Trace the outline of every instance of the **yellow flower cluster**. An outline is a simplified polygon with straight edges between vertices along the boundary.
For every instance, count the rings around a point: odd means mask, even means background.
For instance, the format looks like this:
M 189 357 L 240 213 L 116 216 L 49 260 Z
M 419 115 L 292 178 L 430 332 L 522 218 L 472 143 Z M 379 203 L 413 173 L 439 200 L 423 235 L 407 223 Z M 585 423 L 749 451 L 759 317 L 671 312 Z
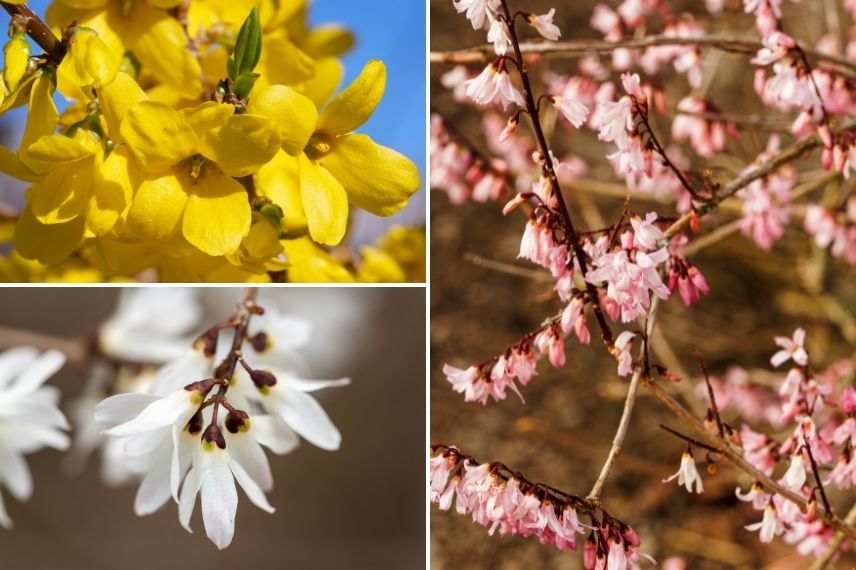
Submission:
M 0 111 L 27 104 L 27 123 L 18 150 L 0 147 L 0 170 L 27 183 L 26 204 L 9 233 L 15 251 L 0 262 L 0 278 L 7 280 L 71 279 L 78 280 L 147 278 L 168 281 L 403 281 L 424 278 L 424 236 L 420 230 L 393 229 L 376 247 L 364 248 L 358 258 L 340 252 L 352 206 L 383 217 L 400 211 L 420 185 L 420 174 L 411 160 L 355 131 L 370 117 L 384 94 L 387 70 L 381 61 L 369 61 L 351 84 L 339 90 L 344 71 L 339 58 L 354 42 L 349 32 L 337 26 L 308 27 L 306 0 L 56 0 L 47 11 L 46 21 L 63 41 L 64 54 L 58 64 L 50 57 L 31 57 L 26 39 L 15 26 L 5 51 Z M 55 90 L 71 103 L 60 115 L 53 99 Z

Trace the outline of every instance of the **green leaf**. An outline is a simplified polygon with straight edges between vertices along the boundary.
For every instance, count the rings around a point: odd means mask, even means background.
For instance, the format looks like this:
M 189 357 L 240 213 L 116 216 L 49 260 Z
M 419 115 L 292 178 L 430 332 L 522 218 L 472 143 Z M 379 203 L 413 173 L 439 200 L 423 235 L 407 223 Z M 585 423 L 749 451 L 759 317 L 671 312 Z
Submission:
M 260 59 L 262 46 L 262 31 L 258 11 L 255 6 L 244 21 L 240 29 L 236 40 L 234 49 L 227 64 L 227 71 L 231 80 L 236 81 L 241 75 L 249 74 L 254 70 Z
M 231 87 L 232 92 L 236 95 L 242 98 L 248 97 L 252 89 L 255 82 L 259 76 L 259 74 L 253 73 L 245 73 L 238 75 Z

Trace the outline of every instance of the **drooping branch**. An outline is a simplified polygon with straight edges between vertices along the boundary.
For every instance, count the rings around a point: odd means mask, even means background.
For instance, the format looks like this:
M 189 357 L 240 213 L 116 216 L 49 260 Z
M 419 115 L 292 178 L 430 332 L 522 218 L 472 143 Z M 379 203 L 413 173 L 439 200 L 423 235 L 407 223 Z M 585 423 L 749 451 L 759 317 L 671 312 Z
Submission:
M 519 44 L 522 54 L 536 54 L 548 58 L 572 58 L 592 54 L 607 54 L 619 49 L 642 49 L 661 46 L 692 46 L 707 47 L 733 53 L 753 55 L 764 46 L 758 41 L 716 35 L 692 37 L 678 37 L 662 35 L 655 35 L 642 38 L 629 38 L 614 42 L 606 41 L 526 42 Z M 462 64 L 487 62 L 495 57 L 491 46 L 485 45 L 478 47 L 452 51 L 430 52 L 430 63 Z M 807 57 L 817 62 L 830 65 L 852 77 L 856 77 L 856 62 L 843 57 L 823 53 L 807 49 L 802 49 Z
M 0 2 L 5 10 L 12 18 L 13 22 L 20 22 L 23 26 L 27 33 L 45 52 L 49 61 L 53 63 L 59 63 L 65 55 L 66 49 L 65 43 L 57 37 L 46 23 L 37 15 L 24 4 L 15 4 L 4 2 Z

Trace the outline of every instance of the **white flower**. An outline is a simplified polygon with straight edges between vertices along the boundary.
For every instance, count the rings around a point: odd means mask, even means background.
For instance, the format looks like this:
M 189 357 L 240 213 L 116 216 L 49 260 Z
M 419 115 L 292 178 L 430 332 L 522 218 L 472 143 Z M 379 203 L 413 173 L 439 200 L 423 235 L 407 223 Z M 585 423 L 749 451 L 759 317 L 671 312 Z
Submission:
M 596 125 L 599 130 L 598 138 L 607 142 L 614 142 L 621 149 L 626 148 L 628 144 L 628 132 L 632 127 L 632 101 L 627 97 L 623 97 L 616 102 L 606 101 L 601 102 L 598 114 L 598 124 Z
M 194 288 L 135 288 L 123 290 L 116 310 L 98 331 L 99 348 L 106 354 L 121 360 L 152 363 L 164 363 L 178 357 L 186 348 L 190 341 L 187 336 L 190 330 L 197 326 L 201 317 L 201 308 Z
M 466 82 L 466 95 L 478 104 L 489 105 L 498 99 L 505 109 L 510 104 L 515 104 L 521 107 L 526 106 L 522 95 L 513 84 L 507 70 L 504 65 L 500 67 L 494 62 L 489 65 L 476 77 Z
M 68 422 L 57 406 L 59 399 L 59 391 L 52 387 L 43 386 L 47 379 L 60 369 L 65 361 L 65 356 L 57 351 L 49 351 L 40 355 L 35 349 L 23 347 L 8 350 L 0 354 L 0 485 L 5 486 L 16 500 L 25 501 L 32 495 L 33 487 L 31 475 L 24 456 L 46 447 L 63 450 L 69 446 L 69 437 L 63 432 L 69 429 Z M 11 528 L 12 522 L 7 513 L 0 493 L 0 527 Z
M 688 450 L 683 453 L 679 470 L 674 474 L 662 482 L 669 482 L 677 478 L 679 486 L 683 485 L 689 493 L 693 493 L 693 486 L 695 483 L 695 492 L 699 494 L 703 493 L 703 483 L 692 455 Z
M 760 529 L 760 533 L 759 538 L 762 543 L 770 543 L 774 537 L 784 533 L 784 526 L 779 519 L 777 512 L 772 500 L 770 500 L 764 510 L 764 514 L 761 522 L 752 524 L 745 527 L 748 531 L 755 531 Z
M 635 244 L 645 250 L 653 250 L 664 237 L 663 233 L 655 224 L 658 216 L 656 212 L 649 212 L 643 220 L 635 216 L 630 219 L 634 232 L 634 240 Z
M 562 114 L 574 127 L 579 128 L 587 120 L 588 114 L 588 109 L 585 104 L 579 102 L 568 96 L 562 97 L 553 97 L 552 101 Z
M 805 331 L 801 328 L 797 328 L 794 333 L 792 338 L 782 337 L 775 337 L 774 341 L 781 349 L 772 356 L 770 361 L 773 366 L 777 367 L 791 359 L 799 366 L 805 366 L 808 361 L 808 356 L 804 347 L 805 337 Z
M 790 489 L 796 491 L 801 490 L 806 480 L 806 471 L 801 451 L 792 457 L 789 467 L 782 480 L 783 484 Z
M 487 36 L 487 40 L 494 46 L 494 50 L 497 55 L 505 55 L 511 46 L 511 39 L 508 32 L 508 28 L 504 21 L 499 19 L 494 19 L 491 23 Z
M 544 38 L 555 41 L 559 39 L 561 35 L 560 29 L 552 22 L 555 14 L 555 8 L 551 8 L 547 14 L 541 15 L 536 15 L 530 14 L 527 18 L 528 23 L 540 33 Z
M 466 12 L 466 17 L 471 23 L 474 29 L 478 30 L 484 27 L 485 23 L 492 19 L 492 13 L 498 9 L 499 5 L 499 0 L 453 0 L 453 4 L 458 13 Z

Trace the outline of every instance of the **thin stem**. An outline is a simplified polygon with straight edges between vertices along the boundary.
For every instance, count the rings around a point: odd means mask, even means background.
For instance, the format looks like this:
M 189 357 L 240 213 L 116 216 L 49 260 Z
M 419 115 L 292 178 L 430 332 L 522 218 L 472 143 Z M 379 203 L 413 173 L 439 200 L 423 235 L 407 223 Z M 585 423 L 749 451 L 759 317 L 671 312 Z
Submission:
M 708 47 L 728 52 L 753 55 L 764 46 L 758 41 L 712 35 L 697 37 L 679 37 L 659 35 L 653 35 L 642 38 L 629 38 L 618 41 L 604 41 L 528 42 L 520 44 L 521 52 L 555 58 L 573 58 L 595 53 L 610 53 L 619 49 L 641 49 L 660 46 L 689 46 Z M 489 61 L 494 57 L 492 47 L 488 45 L 473 48 L 442 52 L 431 52 L 429 60 L 433 63 L 457 64 L 480 63 Z M 856 76 L 856 62 L 843 57 L 804 49 L 805 54 L 817 62 L 829 64 L 847 75 Z
M 645 367 L 640 365 L 635 368 L 628 389 L 621 418 L 605 462 L 597 479 L 588 495 L 587 500 L 593 503 L 599 503 L 608 476 L 618 456 L 621 452 L 629 427 L 641 378 Z M 640 355 L 646 355 L 648 340 L 655 327 L 656 317 L 656 311 L 659 304 L 659 297 L 655 297 L 652 303 L 647 317 L 645 337 L 643 345 L 640 349 Z
M 698 363 L 704 377 L 708 392 L 710 402 L 716 422 L 718 431 L 720 438 L 724 438 L 725 434 L 719 410 L 709 375 L 701 355 L 697 353 Z
M 550 183 L 553 194 L 556 198 L 568 234 L 567 238 L 579 263 L 583 276 L 588 272 L 586 258 L 579 236 L 574 226 L 559 183 L 555 172 L 550 149 L 543 131 L 535 100 L 512 17 L 506 0 L 502 0 L 502 5 L 521 80 L 523 87 L 526 107 L 543 161 L 543 170 Z M 604 343 L 611 347 L 613 341 L 612 332 L 601 309 L 597 290 L 594 285 L 586 281 L 585 285 L 591 298 L 594 314 L 599 325 Z
M 847 537 L 846 533 L 838 530 L 827 546 L 823 554 L 815 560 L 809 570 L 824 570 L 839 551 L 841 545 Z M 850 510 L 844 518 L 844 523 L 851 526 L 856 523 L 856 503 L 854 503 Z
M 719 450 L 711 446 L 691 437 L 684 434 L 678 431 L 663 424 L 659 424 L 660 428 L 681 439 L 688 443 L 707 450 L 714 453 L 719 453 Z
M 4 2 L 0 2 L 5 10 L 12 18 L 13 22 L 17 20 L 23 23 L 27 34 L 44 50 L 49 60 L 53 63 L 59 63 L 65 55 L 66 49 L 65 44 L 58 38 L 54 34 L 48 25 L 24 4 L 13 4 Z
M 828 516 L 834 516 L 833 512 L 827 497 L 819 472 L 818 467 L 807 439 L 803 436 L 804 445 L 810 460 L 810 462 L 817 486 L 820 492 L 824 507 Z

